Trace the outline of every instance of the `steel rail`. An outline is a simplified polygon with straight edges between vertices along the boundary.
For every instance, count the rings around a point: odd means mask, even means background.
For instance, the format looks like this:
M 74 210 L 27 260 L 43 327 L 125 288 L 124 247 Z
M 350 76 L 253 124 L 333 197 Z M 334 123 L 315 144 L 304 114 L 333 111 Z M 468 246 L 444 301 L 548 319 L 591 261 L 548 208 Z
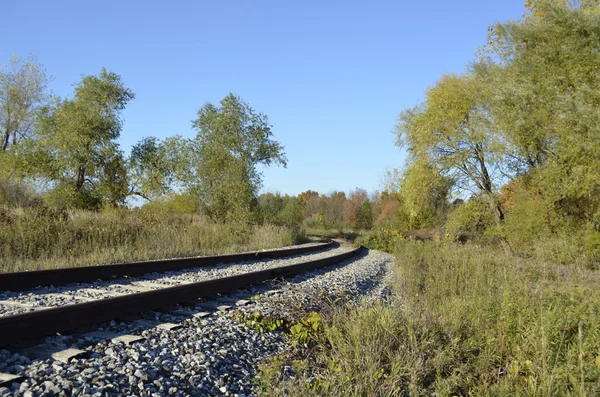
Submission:
M 325 249 L 337 245 L 333 240 L 325 243 L 303 247 L 225 255 L 146 261 L 83 267 L 4 273 L 0 273 L 0 291 L 24 291 L 40 286 L 59 286 L 73 283 L 112 279 L 119 277 L 132 277 L 157 272 L 174 271 L 178 270 L 247 261 L 277 258 L 305 253 Z
M 307 262 L 211 280 L 127 295 L 95 301 L 35 311 L 16 315 L 0 317 L 0 347 L 24 342 L 78 328 L 138 314 L 146 311 L 172 307 L 179 303 L 190 302 L 203 297 L 207 297 L 260 283 L 266 281 L 282 277 L 290 276 L 334 264 L 359 254 L 364 248 L 360 247 L 341 254 Z

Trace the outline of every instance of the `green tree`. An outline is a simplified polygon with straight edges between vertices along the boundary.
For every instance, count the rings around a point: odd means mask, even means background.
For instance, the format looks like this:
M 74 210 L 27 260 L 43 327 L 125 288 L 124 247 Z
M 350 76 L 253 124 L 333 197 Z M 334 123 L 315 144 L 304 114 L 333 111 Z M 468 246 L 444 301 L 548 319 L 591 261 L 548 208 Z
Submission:
M 216 106 L 210 103 L 205 104 L 198 112 L 198 118 L 191 123 L 197 134 L 196 138 L 191 141 L 189 147 L 192 168 L 188 185 L 198 195 L 201 209 L 214 221 L 236 221 L 249 222 L 254 219 L 257 193 L 262 184 L 262 173 L 258 170 L 258 165 L 267 166 L 273 163 L 287 165 L 283 146 L 273 139 L 271 129 L 266 115 L 256 112 L 239 97 L 229 94 Z
M 371 202 L 368 200 L 364 200 L 357 209 L 355 223 L 354 227 L 357 229 L 361 229 L 366 230 L 371 229 L 373 224 L 373 210 Z
M 36 128 L 36 139 L 28 149 L 31 175 L 51 181 L 65 194 L 65 205 L 83 206 L 92 208 L 106 202 L 116 205 L 123 203 L 128 194 L 127 171 L 123 155 L 116 140 L 120 135 L 122 127 L 120 113 L 135 95 L 125 87 L 118 74 L 102 69 L 98 76 L 86 76 L 76 85 L 73 99 L 56 100 L 55 104 L 42 109 Z
M 485 58 L 481 69 L 490 81 L 489 85 L 494 88 L 492 115 L 499 125 L 522 173 L 528 173 L 548 204 L 564 215 L 589 222 L 600 209 L 600 114 L 597 110 L 600 103 L 600 15 L 597 1 L 578 1 L 538 0 L 527 5 L 533 11 L 520 21 L 499 24 L 494 27 L 489 41 L 488 58 Z
M 300 199 L 296 197 L 285 195 L 283 198 L 284 205 L 283 208 L 279 214 L 279 218 L 280 224 L 285 225 L 291 227 L 297 227 L 302 223 L 303 207 Z
M 154 137 L 144 138 L 133 147 L 128 161 L 128 165 L 130 189 L 129 194 L 140 196 L 150 201 L 171 192 L 179 184 L 192 182 L 189 172 L 190 166 L 190 146 L 189 141 L 179 136 L 173 136 L 161 141 Z
M 455 182 L 450 178 L 444 177 L 437 168 L 433 167 L 426 161 L 421 158 L 415 158 L 405 171 L 402 178 L 400 196 L 400 202 L 404 213 L 406 217 L 406 228 L 412 229 L 433 227 L 442 224 L 449 206 L 450 190 Z
M 444 75 L 434 87 L 427 91 L 425 102 L 421 106 L 401 112 L 396 128 L 397 144 L 401 147 L 406 147 L 413 158 L 437 169 L 441 175 L 454 181 L 457 190 L 484 196 L 496 214 L 496 219 L 499 224 L 503 219 L 504 215 L 496 196 L 496 181 L 503 175 L 498 172 L 502 165 L 503 153 L 503 143 L 501 137 L 494 131 L 492 122 L 489 118 L 487 94 L 490 88 L 473 74 L 458 75 Z
M 25 139 L 31 138 L 36 112 L 50 100 L 51 96 L 46 88 L 50 80 L 43 67 L 34 57 L 24 58 L 14 55 L 10 59 L 8 64 L 0 68 L 0 177 L 7 178 L 19 177 L 23 175 L 25 164 L 22 156 L 19 152 L 18 144 Z
M 258 198 L 258 206 L 260 210 L 261 217 L 263 222 L 269 224 L 279 224 L 279 220 L 278 218 L 285 205 L 284 199 L 280 193 L 262 193 Z
M 47 89 L 49 79 L 43 66 L 32 56 L 27 59 L 14 55 L 10 59 L 8 64 L 0 69 L 0 147 L 5 153 L 12 146 L 17 145 L 19 141 L 31 136 L 36 111 L 50 99 Z
M 324 215 L 324 223 L 327 228 L 343 228 L 343 206 L 346 199 L 346 193 L 339 191 L 335 191 L 330 193 L 324 201 L 325 208 Z

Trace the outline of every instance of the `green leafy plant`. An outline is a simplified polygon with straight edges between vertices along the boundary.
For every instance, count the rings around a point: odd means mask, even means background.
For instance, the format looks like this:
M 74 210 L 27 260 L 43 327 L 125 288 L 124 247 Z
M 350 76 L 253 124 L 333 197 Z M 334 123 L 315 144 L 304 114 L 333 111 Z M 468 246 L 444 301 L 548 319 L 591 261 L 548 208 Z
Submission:
M 244 325 L 261 333 L 277 331 L 283 327 L 285 323 L 283 319 L 268 317 L 263 316 L 259 311 L 256 311 L 251 314 L 244 316 L 242 321 Z
M 308 317 L 302 319 L 298 322 L 290 327 L 289 329 L 292 340 L 293 345 L 306 345 L 313 340 L 317 332 L 322 331 L 322 320 L 320 314 L 315 312 L 311 312 Z

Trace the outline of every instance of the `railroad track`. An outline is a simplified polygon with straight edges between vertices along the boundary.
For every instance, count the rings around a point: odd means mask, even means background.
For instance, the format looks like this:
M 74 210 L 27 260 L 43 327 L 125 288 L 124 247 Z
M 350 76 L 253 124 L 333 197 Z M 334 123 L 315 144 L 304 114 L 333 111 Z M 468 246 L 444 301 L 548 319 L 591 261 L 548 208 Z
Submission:
M 190 302 L 258 284 L 268 280 L 287 277 L 334 264 L 357 255 L 361 249 L 345 249 L 332 242 L 297 248 L 222 256 L 167 260 L 115 265 L 6 274 L 0 275 L 0 288 L 5 289 L 10 288 L 26 292 L 13 292 L 0 294 L 0 322 L 0 346 L 16 345 L 49 335 L 58 334 L 121 318 L 130 318 L 143 312 L 174 307 L 178 304 Z M 304 255 L 303 259 L 294 258 L 282 259 L 291 255 Z M 258 270 L 243 272 L 244 267 L 253 267 Z M 256 261 L 261 260 L 260 266 L 254 266 L 250 260 Z M 89 285 L 92 280 L 106 280 Z M 79 283 L 69 286 L 66 280 Z M 46 307 L 43 302 L 52 302 Z M 166 272 L 167 276 L 160 276 Z
M 283 332 L 258 332 L 244 324 L 243 316 L 258 312 L 276 318 L 296 319 L 299 309 L 306 311 L 320 311 L 321 304 L 328 304 L 325 296 L 342 296 L 355 302 L 373 293 L 379 297 L 378 289 L 393 265 L 393 257 L 376 251 L 356 250 L 330 245 L 294 258 L 270 258 L 273 268 L 297 265 L 315 268 L 307 272 L 291 273 L 282 278 L 183 302 L 177 306 L 159 304 L 159 310 L 153 309 L 81 329 L 75 329 L 38 340 L 35 345 L 11 344 L 6 351 L 0 348 L 0 395 L 38 396 L 43 395 L 80 395 L 119 396 L 123 395 L 182 396 L 197 395 L 254 396 L 257 392 L 253 379 L 257 375 L 258 365 L 268 358 L 289 348 L 290 342 Z M 208 272 L 217 268 L 221 273 L 213 275 L 216 281 L 223 272 L 235 267 L 261 271 L 272 269 L 255 261 L 195 268 L 191 273 L 184 270 L 172 272 L 172 280 L 184 281 L 184 274 Z M 110 278 L 93 284 L 101 287 L 140 280 L 148 287 L 156 275 L 146 274 L 121 280 Z M 19 293 L 24 296 L 36 293 L 51 294 L 75 288 L 72 284 L 60 287 L 41 287 Z M 339 262 L 341 253 L 351 256 Z M 78 289 L 90 288 L 88 284 L 79 284 Z M 160 282 L 163 288 L 171 288 L 167 282 Z M 162 272 L 156 279 L 166 280 Z M 55 309 L 43 309 L 38 313 L 49 312 Z M 4 335 L 0 328 L 0 343 Z

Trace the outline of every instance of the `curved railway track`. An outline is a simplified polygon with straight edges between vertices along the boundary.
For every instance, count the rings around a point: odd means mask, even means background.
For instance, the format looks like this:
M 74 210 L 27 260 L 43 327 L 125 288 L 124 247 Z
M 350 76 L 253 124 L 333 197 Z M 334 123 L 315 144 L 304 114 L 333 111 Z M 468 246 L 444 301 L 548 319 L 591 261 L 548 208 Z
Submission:
M 335 264 L 359 254 L 362 248 L 358 248 L 311 260 L 224 277 L 175 285 L 163 284 L 160 288 L 91 300 L 86 302 L 71 304 L 24 313 L 0 316 L 0 346 L 16 345 L 46 336 L 82 328 L 120 318 L 129 318 L 151 310 L 172 308 L 181 303 L 190 302 L 258 284 L 266 281 L 290 276 Z M 219 264 L 229 264 L 246 261 L 279 258 L 333 248 L 340 245 L 334 242 L 289 249 L 220 256 L 177 259 L 91 267 L 0 274 L 0 290 L 12 289 L 22 291 L 40 286 L 63 285 L 75 282 L 88 282 L 98 280 L 113 280 L 118 277 L 144 276 L 150 273 L 179 271 L 210 267 Z
M 334 240 L 323 243 L 292 248 L 225 255 L 170 259 L 94 266 L 5 273 L 0 273 L 0 291 L 25 291 L 40 286 L 59 286 L 68 284 L 111 279 L 118 277 L 128 277 L 139 276 L 150 273 L 181 270 L 224 264 L 254 260 L 277 258 L 321 250 L 335 245 Z

